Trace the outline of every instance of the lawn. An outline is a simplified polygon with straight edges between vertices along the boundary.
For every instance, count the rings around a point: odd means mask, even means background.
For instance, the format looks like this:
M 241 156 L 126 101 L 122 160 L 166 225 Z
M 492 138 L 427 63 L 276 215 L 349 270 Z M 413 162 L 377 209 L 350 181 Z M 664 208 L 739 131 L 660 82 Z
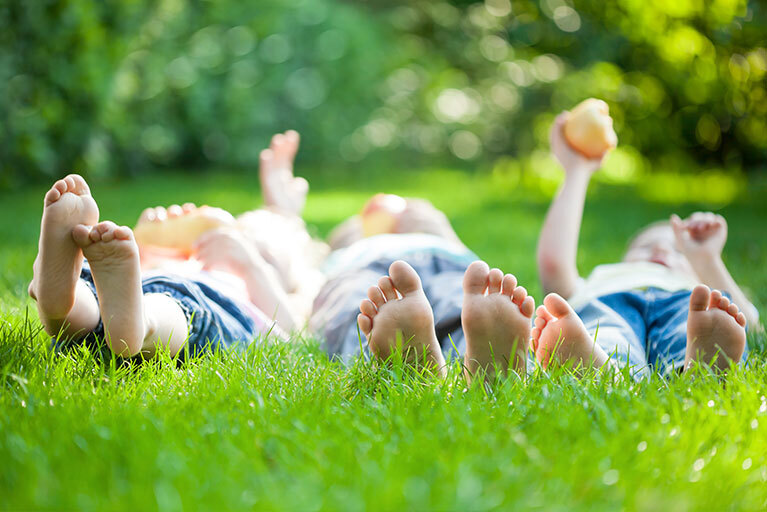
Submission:
M 767 344 L 763 335 L 750 335 L 752 363 L 721 380 L 701 370 L 694 377 L 654 378 L 637 383 L 622 378 L 574 377 L 566 371 L 536 372 L 526 380 L 510 379 L 489 390 L 479 386 L 466 387 L 456 366 L 445 383 L 395 367 L 379 368 L 361 360 L 349 368 L 327 360 L 311 337 L 296 336 L 291 344 L 262 343 L 243 353 L 214 354 L 177 366 L 167 358 L 131 367 L 99 360 L 86 352 L 64 355 L 50 353 L 26 291 L 35 254 L 44 187 L 33 187 L 0 197 L 0 411 L 0 509 L 146 510 L 214 509 L 355 510 L 480 510 L 515 507 L 557 510 L 763 510 L 767 505 Z M 426 197 L 445 210 L 465 243 L 491 264 L 515 274 L 539 302 L 541 297 L 534 260 L 536 238 L 549 200 L 545 187 L 518 186 L 489 172 L 472 174 L 455 170 L 349 172 L 334 170 L 312 174 L 313 188 L 305 217 L 319 237 L 360 207 L 371 193 L 381 190 Z M 256 175 L 212 173 L 193 176 L 177 174 L 90 183 L 104 218 L 131 225 L 145 206 L 192 200 L 242 211 L 259 205 Z M 627 237 L 644 224 L 675 211 L 683 215 L 710 205 L 648 202 L 632 188 L 596 183 L 587 203 L 579 259 L 580 272 L 620 258 Z M 730 234 L 724 260 L 764 315 L 767 311 L 767 254 L 765 186 L 746 189 L 739 200 L 720 209 L 729 221 Z

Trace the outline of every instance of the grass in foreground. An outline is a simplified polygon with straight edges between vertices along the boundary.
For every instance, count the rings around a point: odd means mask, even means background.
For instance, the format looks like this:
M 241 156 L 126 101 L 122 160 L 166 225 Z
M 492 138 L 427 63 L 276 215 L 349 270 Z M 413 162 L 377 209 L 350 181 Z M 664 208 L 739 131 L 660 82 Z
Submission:
M 313 340 L 295 339 L 291 345 L 263 343 L 244 353 L 216 354 L 179 365 L 167 359 L 129 367 L 95 357 L 84 349 L 68 354 L 49 353 L 33 312 L 27 320 L 25 290 L 35 252 L 43 188 L 5 198 L 0 224 L 0 304 L 4 313 L 0 338 L 0 508 L 161 509 L 422 509 L 480 510 L 516 506 L 554 510 L 686 510 L 762 509 L 767 506 L 767 377 L 764 336 L 751 336 L 752 364 L 720 380 L 702 371 L 695 376 L 634 381 L 591 376 L 578 380 L 565 370 L 535 373 L 525 381 L 510 379 L 491 390 L 464 384 L 456 365 L 444 384 L 397 366 L 380 367 L 361 361 L 349 369 L 326 359 Z M 393 192 L 426 196 L 448 212 L 460 235 L 482 258 L 513 273 L 540 299 L 532 251 L 548 200 L 525 191 L 499 190 L 488 175 L 397 173 Z M 255 177 L 205 176 L 193 183 L 179 177 L 146 178 L 131 184 L 92 184 L 104 217 L 131 225 L 143 206 L 192 199 L 241 211 L 256 204 Z M 646 222 L 673 211 L 669 205 L 641 203 L 628 191 L 601 189 L 589 198 L 581 243 L 581 270 L 619 258 L 624 238 Z M 737 279 L 749 285 L 762 312 L 767 301 L 767 271 L 761 266 L 767 246 L 761 234 L 767 206 L 752 199 L 723 210 L 731 225 L 726 259 Z M 306 218 L 322 233 L 357 208 L 384 182 L 350 177 L 345 191 L 318 178 Z M 676 210 L 687 214 L 698 206 L 686 205 Z

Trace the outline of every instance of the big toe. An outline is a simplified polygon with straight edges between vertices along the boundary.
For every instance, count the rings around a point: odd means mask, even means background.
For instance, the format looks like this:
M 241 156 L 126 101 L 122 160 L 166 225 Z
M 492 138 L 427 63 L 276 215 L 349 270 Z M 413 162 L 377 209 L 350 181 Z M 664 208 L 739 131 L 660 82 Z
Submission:
M 690 297 L 690 311 L 705 311 L 709 304 L 711 293 L 710 289 L 705 285 L 702 284 L 695 287 L 692 291 Z
M 561 318 L 573 312 L 573 310 L 564 298 L 555 293 L 549 293 L 544 299 L 544 304 L 547 310 L 556 318 Z
M 463 289 L 465 294 L 483 294 L 488 285 L 488 281 L 490 269 L 488 265 L 483 261 L 475 261 L 469 265 L 465 273 L 463 281 Z
M 389 275 L 396 289 L 403 295 L 418 291 L 422 289 L 421 281 L 415 270 L 407 263 L 401 260 L 397 260 L 391 264 L 389 271 Z
M 75 226 L 72 230 L 72 237 L 75 243 L 80 247 L 86 247 L 92 243 L 90 236 L 89 237 L 92 227 L 80 224 Z

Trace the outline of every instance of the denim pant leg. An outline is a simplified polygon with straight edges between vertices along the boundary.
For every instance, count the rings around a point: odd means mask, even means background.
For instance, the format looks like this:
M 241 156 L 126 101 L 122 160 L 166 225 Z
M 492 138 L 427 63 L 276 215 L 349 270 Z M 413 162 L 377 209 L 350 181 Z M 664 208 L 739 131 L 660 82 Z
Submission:
M 641 313 L 636 307 L 632 297 L 618 297 L 625 294 L 613 294 L 592 301 L 576 311 L 590 335 L 596 334 L 596 342 L 609 356 L 621 366 L 629 366 L 633 377 L 638 380 L 649 374 L 649 369 L 644 340 L 644 324 Z

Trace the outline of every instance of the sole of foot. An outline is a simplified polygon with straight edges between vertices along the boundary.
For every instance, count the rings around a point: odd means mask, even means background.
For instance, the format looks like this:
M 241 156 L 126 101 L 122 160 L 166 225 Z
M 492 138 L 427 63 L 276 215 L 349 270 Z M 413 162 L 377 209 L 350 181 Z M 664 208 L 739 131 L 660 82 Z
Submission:
M 469 266 L 465 273 L 463 283 L 464 295 L 461 319 L 467 346 L 464 360 L 465 368 L 469 380 L 479 372 L 483 372 L 488 381 L 498 376 L 497 369 L 504 377 L 510 368 L 522 376 L 526 373 L 526 359 L 531 331 L 531 320 L 535 307 L 533 298 L 528 296 L 525 288 L 517 285 L 517 279 L 511 274 L 503 274 L 497 267 L 491 270 L 485 262 L 477 261 Z
M 358 326 L 367 339 L 371 351 L 376 357 L 385 360 L 395 351 L 398 343 L 402 343 L 401 350 L 409 363 L 417 365 L 423 362 L 439 375 L 444 376 L 446 371 L 444 358 L 435 333 L 433 311 L 423 291 L 420 279 L 414 269 L 404 261 L 396 261 L 389 267 L 389 275 L 381 277 L 376 286 L 372 286 L 368 291 L 368 299 L 362 301 L 358 318 Z
M 265 206 L 274 208 L 280 212 L 292 215 L 300 216 L 305 204 L 308 191 L 308 182 L 303 178 L 295 177 L 293 169 L 294 161 L 300 142 L 299 134 L 292 129 L 282 134 L 278 134 L 273 137 L 270 144 L 270 148 L 261 152 L 259 162 L 259 174 Z
M 536 316 L 532 332 L 533 344 L 537 360 L 545 369 L 554 361 L 561 365 L 571 364 L 573 368 L 582 369 L 593 367 L 600 368 L 606 364 L 609 358 L 603 349 L 595 343 L 593 337 L 589 335 L 583 323 L 569 304 L 562 297 L 555 293 L 551 293 L 544 298 L 544 302 L 536 311 Z
M 78 225 L 93 225 L 98 222 L 99 212 L 98 207 L 85 180 L 77 174 L 71 174 L 57 181 L 45 195 L 38 254 L 34 264 L 34 276 L 28 292 L 37 302 L 42 318 L 63 320 L 72 309 L 75 299 L 75 289 L 82 267 L 83 255 L 81 250 L 72 239 L 72 229 Z
M 82 225 L 75 226 L 72 231 L 72 238 L 88 260 L 96 287 L 101 317 L 104 324 L 106 342 L 115 354 L 123 356 L 133 356 L 141 350 L 146 333 L 145 328 L 138 247 L 130 228 L 105 221 L 92 226 Z
M 745 315 L 718 290 L 711 291 L 706 285 L 699 285 L 691 292 L 689 311 L 687 323 L 687 344 L 685 362 L 685 369 L 689 368 L 694 360 L 708 364 L 715 370 L 724 370 L 739 362 L 744 352 L 746 341 L 746 335 L 745 331 L 746 321 Z

